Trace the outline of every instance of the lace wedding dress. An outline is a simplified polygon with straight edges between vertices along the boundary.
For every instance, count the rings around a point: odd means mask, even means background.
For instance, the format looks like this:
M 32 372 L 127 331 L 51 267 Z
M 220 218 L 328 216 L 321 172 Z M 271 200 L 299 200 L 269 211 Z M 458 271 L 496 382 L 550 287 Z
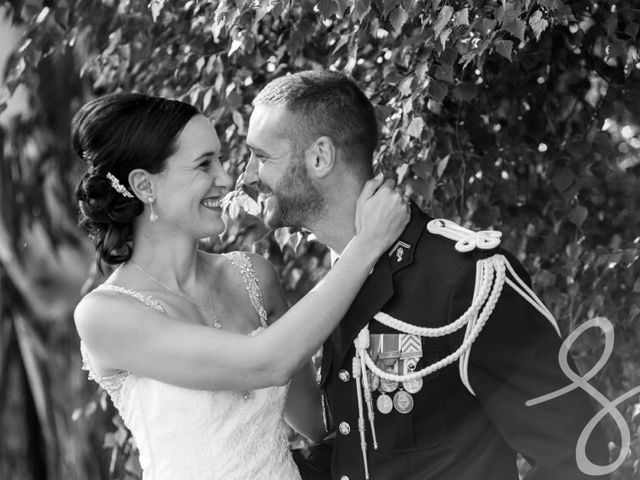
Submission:
M 89 372 L 89 377 L 107 391 L 134 438 L 139 449 L 144 480 L 299 480 L 300 476 L 289 452 L 283 412 L 288 387 L 273 387 L 247 392 L 223 391 L 204 391 L 182 388 L 148 378 L 139 377 L 129 372 L 122 372 L 106 377 L 100 377 L 93 371 L 85 345 L 80 343 L 84 363 L 83 368 Z M 257 279 L 249 258 L 241 252 L 233 252 L 225 255 L 240 269 L 247 292 L 262 324 L 253 334 L 258 334 L 268 324 Z M 135 298 L 148 306 L 164 313 L 163 307 L 151 297 L 114 285 L 104 285 L 97 288 L 114 290 Z

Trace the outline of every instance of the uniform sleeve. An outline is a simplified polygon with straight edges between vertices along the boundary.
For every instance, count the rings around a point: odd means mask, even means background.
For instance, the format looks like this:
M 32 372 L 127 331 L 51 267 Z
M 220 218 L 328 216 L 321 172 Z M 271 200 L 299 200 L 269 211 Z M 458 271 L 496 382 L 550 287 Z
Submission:
M 549 321 L 509 286 L 505 284 L 497 305 L 471 349 L 469 368 L 469 379 L 478 401 L 492 423 L 512 449 L 523 455 L 532 466 L 525 480 L 542 480 L 557 479 L 570 480 L 602 478 L 585 474 L 578 467 L 576 460 L 576 446 L 578 438 L 589 421 L 596 413 L 592 401 L 586 393 L 577 389 L 555 399 L 529 407 L 525 402 L 563 387 L 570 383 L 559 366 L 558 355 L 562 341 Z M 454 284 L 451 302 L 452 317 L 456 318 L 469 307 L 475 284 L 475 263 L 470 262 L 469 267 L 463 270 Z M 593 432 L 587 445 L 587 456 L 594 464 L 608 465 L 608 451 L 603 429 L 599 425 Z M 530 280 L 524 269 L 513 256 L 505 254 L 520 277 L 529 285 Z M 575 371 L 575 366 L 570 359 L 570 364 Z

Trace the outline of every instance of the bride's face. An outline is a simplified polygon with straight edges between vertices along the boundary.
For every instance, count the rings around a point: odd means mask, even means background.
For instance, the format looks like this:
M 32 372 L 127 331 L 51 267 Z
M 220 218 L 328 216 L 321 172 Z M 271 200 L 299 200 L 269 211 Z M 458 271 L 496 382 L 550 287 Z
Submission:
M 154 207 L 159 218 L 158 222 L 163 222 L 170 228 L 197 239 L 217 235 L 224 231 L 225 226 L 221 218 L 222 210 L 221 199 L 233 187 L 233 181 L 222 166 L 220 157 L 221 145 L 213 124 L 202 115 L 197 115 L 188 122 L 178 137 L 176 152 L 167 159 L 167 168 L 156 177 L 157 194 Z

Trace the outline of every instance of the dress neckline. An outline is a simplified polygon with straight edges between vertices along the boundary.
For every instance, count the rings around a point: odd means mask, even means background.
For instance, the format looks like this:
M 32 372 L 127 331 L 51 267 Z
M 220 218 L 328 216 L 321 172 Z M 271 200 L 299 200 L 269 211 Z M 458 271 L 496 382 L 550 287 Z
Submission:
M 235 251 L 221 254 L 228 259 L 240 272 L 246 292 L 253 307 L 259 318 L 260 325 L 244 335 L 254 336 L 264 329 L 268 327 L 268 316 L 263 304 L 263 298 L 262 291 L 258 282 L 258 278 L 250 258 L 245 252 Z M 103 283 L 95 288 L 94 291 L 101 290 L 112 290 L 129 296 L 152 308 L 165 314 L 167 314 L 166 310 L 159 301 L 152 296 L 130 288 L 111 283 Z M 245 333 L 233 332 L 240 334 Z M 122 267 L 123 263 L 118 268 Z

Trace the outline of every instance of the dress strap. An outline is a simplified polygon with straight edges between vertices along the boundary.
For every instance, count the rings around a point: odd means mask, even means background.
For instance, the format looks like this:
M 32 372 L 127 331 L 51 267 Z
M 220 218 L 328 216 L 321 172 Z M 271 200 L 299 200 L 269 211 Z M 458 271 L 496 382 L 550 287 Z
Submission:
M 143 294 L 137 291 L 120 286 L 111 284 L 103 284 L 99 286 L 94 290 L 110 290 L 118 292 L 129 296 L 154 309 L 163 313 L 167 313 L 166 312 L 163 306 L 156 300 L 152 297 L 148 295 Z
M 80 347 L 82 362 L 82 369 L 88 372 L 88 379 L 96 382 L 113 397 L 118 394 L 122 384 L 129 374 L 127 371 L 119 371 L 111 375 L 105 376 L 99 376 L 95 371 L 90 360 L 85 343 L 81 339 L 80 343 Z
M 248 255 L 244 252 L 235 251 L 224 254 L 240 271 L 244 284 L 253 307 L 259 316 L 262 327 L 268 327 L 268 320 L 265 308 L 264 310 L 262 293 L 258 282 L 258 278 Z

